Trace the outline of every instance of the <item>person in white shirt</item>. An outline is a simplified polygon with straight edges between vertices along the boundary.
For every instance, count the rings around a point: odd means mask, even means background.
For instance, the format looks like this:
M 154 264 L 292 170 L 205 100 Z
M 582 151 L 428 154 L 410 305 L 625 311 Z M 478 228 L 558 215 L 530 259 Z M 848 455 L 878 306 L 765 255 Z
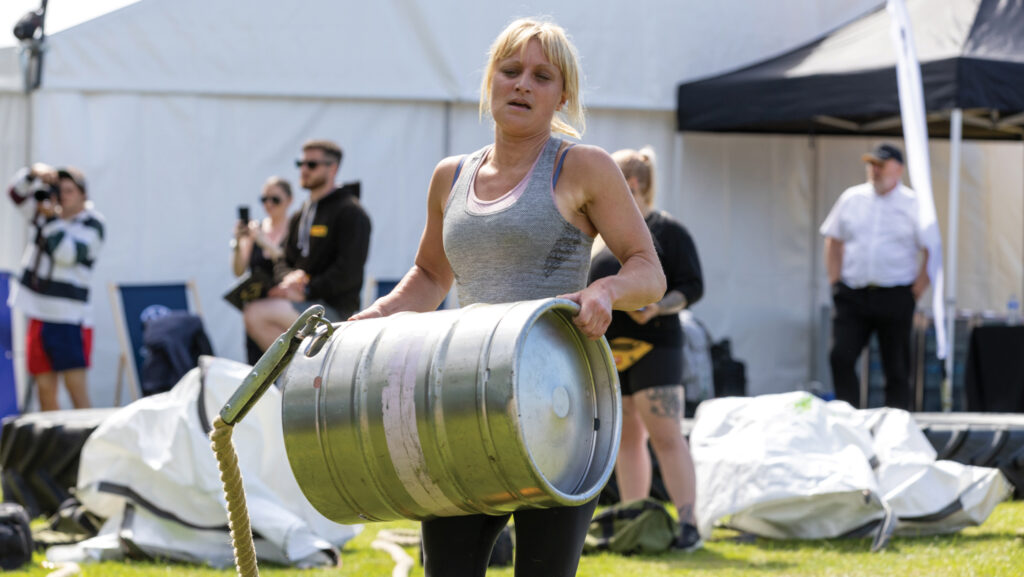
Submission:
M 885 405 L 910 410 L 910 340 L 916 301 L 930 284 L 926 269 L 927 253 L 918 226 L 918 200 L 913 190 L 901 184 L 904 168 L 902 151 L 892 145 L 882 144 L 864 156 L 868 182 L 848 188 L 839 198 L 820 228 L 820 233 L 824 236 L 826 266 L 834 303 L 833 338 L 830 361 L 836 397 L 860 408 L 862 400 L 855 364 L 873 333 L 877 335 L 885 380 Z
M 33 226 L 33 242 L 25 248 L 21 277 L 13 285 L 8 304 L 27 317 L 26 348 L 28 372 L 36 378 L 41 411 L 58 409 L 58 377 L 62 377 L 74 407 L 78 409 L 90 407 L 86 376 L 89 365 L 92 339 L 89 292 L 93 269 L 104 241 L 104 219 L 87 198 L 85 177 L 74 167 L 56 169 L 40 162 L 19 171 L 12 180 L 8 193 L 11 200 Z

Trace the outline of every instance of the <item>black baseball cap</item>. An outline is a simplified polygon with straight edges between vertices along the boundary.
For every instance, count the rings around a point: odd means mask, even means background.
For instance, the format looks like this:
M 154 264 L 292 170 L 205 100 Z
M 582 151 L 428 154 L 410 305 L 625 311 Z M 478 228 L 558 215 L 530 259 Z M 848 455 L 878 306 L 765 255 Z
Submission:
M 872 152 L 864 154 L 861 161 L 875 163 L 882 163 L 888 160 L 894 160 L 902 165 L 904 162 L 902 152 L 894 146 L 889 144 L 881 144 L 875 148 Z
M 68 166 L 70 167 L 63 167 L 58 169 L 57 172 L 59 178 L 65 178 L 69 179 L 76 184 L 83 194 L 87 193 L 86 181 L 82 172 L 76 168 Z

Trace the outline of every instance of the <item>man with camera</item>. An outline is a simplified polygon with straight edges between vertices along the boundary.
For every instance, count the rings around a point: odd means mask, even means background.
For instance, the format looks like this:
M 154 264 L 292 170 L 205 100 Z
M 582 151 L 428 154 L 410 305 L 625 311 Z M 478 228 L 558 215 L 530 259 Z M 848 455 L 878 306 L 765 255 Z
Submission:
M 20 280 L 13 285 L 8 305 L 26 315 L 28 323 L 26 334 L 27 370 L 36 379 L 41 410 L 57 410 L 58 377 L 62 377 L 74 408 L 88 408 L 90 404 L 86 383 L 86 371 L 89 366 L 92 336 L 89 300 L 89 289 L 93 268 L 104 241 L 104 220 L 87 198 L 85 175 L 71 167 L 57 169 L 40 162 L 19 170 L 11 183 L 8 196 L 28 220 L 32 228 L 32 241 L 25 249 Z

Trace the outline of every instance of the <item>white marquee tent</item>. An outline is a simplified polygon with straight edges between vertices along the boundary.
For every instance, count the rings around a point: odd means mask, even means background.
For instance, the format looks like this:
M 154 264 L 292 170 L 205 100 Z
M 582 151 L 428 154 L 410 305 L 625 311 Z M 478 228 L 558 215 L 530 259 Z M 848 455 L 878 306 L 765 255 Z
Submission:
M 49 36 L 42 87 L 27 98 L 22 93 L 16 47 L 0 49 L 0 171 L 6 176 L 31 159 L 81 166 L 88 175 L 92 197 L 107 219 L 107 244 L 97 266 L 93 294 L 96 336 L 90 384 L 94 404 L 111 404 L 119 352 L 106 284 L 196 280 L 208 332 L 218 355 L 243 358 L 241 316 L 219 297 L 232 282 L 227 245 L 239 203 L 258 207 L 259 185 L 273 173 L 296 180 L 292 161 L 306 138 L 330 137 L 346 148 L 341 180 L 362 180 L 363 198 L 374 224 L 368 275 L 382 279 L 398 278 L 410 266 L 423 222 L 425 189 L 433 166 L 444 155 L 474 150 L 488 141 L 490 124 L 477 118 L 477 91 L 489 41 L 513 17 L 548 13 L 574 36 L 582 57 L 589 117 L 585 141 L 611 149 L 652 144 L 659 153 L 660 206 L 680 217 L 693 233 L 704 262 L 707 294 L 694 310 L 718 336 L 731 336 L 737 356 L 747 361 L 751 393 L 787 391 L 813 378 L 818 305 L 825 302 L 816 227 L 843 188 L 864 178 L 858 156 L 876 142 L 866 138 L 818 138 L 815 157 L 806 137 L 679 134 L 675 131 L 675 87 L 679 82 L 732 70 L 807 42 L 879 5 L 878 0 L 827 3 L 805 0 L 699 2 L 695 0 L 519 2 L 510 5 L 462 0 L 383 0 L 376 2 L 197 0 L 144 0 Z M 960 302 L 971 308 L 997 307 L 1021 284 L 1022 151 L 1019 143 L 965 144 L 961 251 Z M 17 270 L 26 230 L 7 202 L 0 202 L 0 269 Z M 931 152 L 939 219 L 944 223 L 946 143 L 935 142 Z

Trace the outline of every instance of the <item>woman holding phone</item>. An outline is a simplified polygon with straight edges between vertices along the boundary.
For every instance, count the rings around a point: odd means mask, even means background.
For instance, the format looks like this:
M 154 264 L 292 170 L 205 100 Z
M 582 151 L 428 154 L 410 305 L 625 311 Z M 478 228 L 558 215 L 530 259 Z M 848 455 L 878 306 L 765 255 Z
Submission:
M 274 262 L 283 255 L 283 245 L 288 228 L 289 210 L 292 200 L 292 191 L 290 183 L 282 177 L 272 176 L 265 182 L 259 199 L 267 216 L 260 221 L 250 220 L 248 206 L 239 206 L 239 220 L 236 225 L 231 245 L 233 253 L 232 258 L 232 269 L 236 278 L 247 272 L 266 277 L 269 288 L 274 272 Z M 246 343 L 247 355 L 250 365 L 260 358 L 263 352 L 247 334 Z

